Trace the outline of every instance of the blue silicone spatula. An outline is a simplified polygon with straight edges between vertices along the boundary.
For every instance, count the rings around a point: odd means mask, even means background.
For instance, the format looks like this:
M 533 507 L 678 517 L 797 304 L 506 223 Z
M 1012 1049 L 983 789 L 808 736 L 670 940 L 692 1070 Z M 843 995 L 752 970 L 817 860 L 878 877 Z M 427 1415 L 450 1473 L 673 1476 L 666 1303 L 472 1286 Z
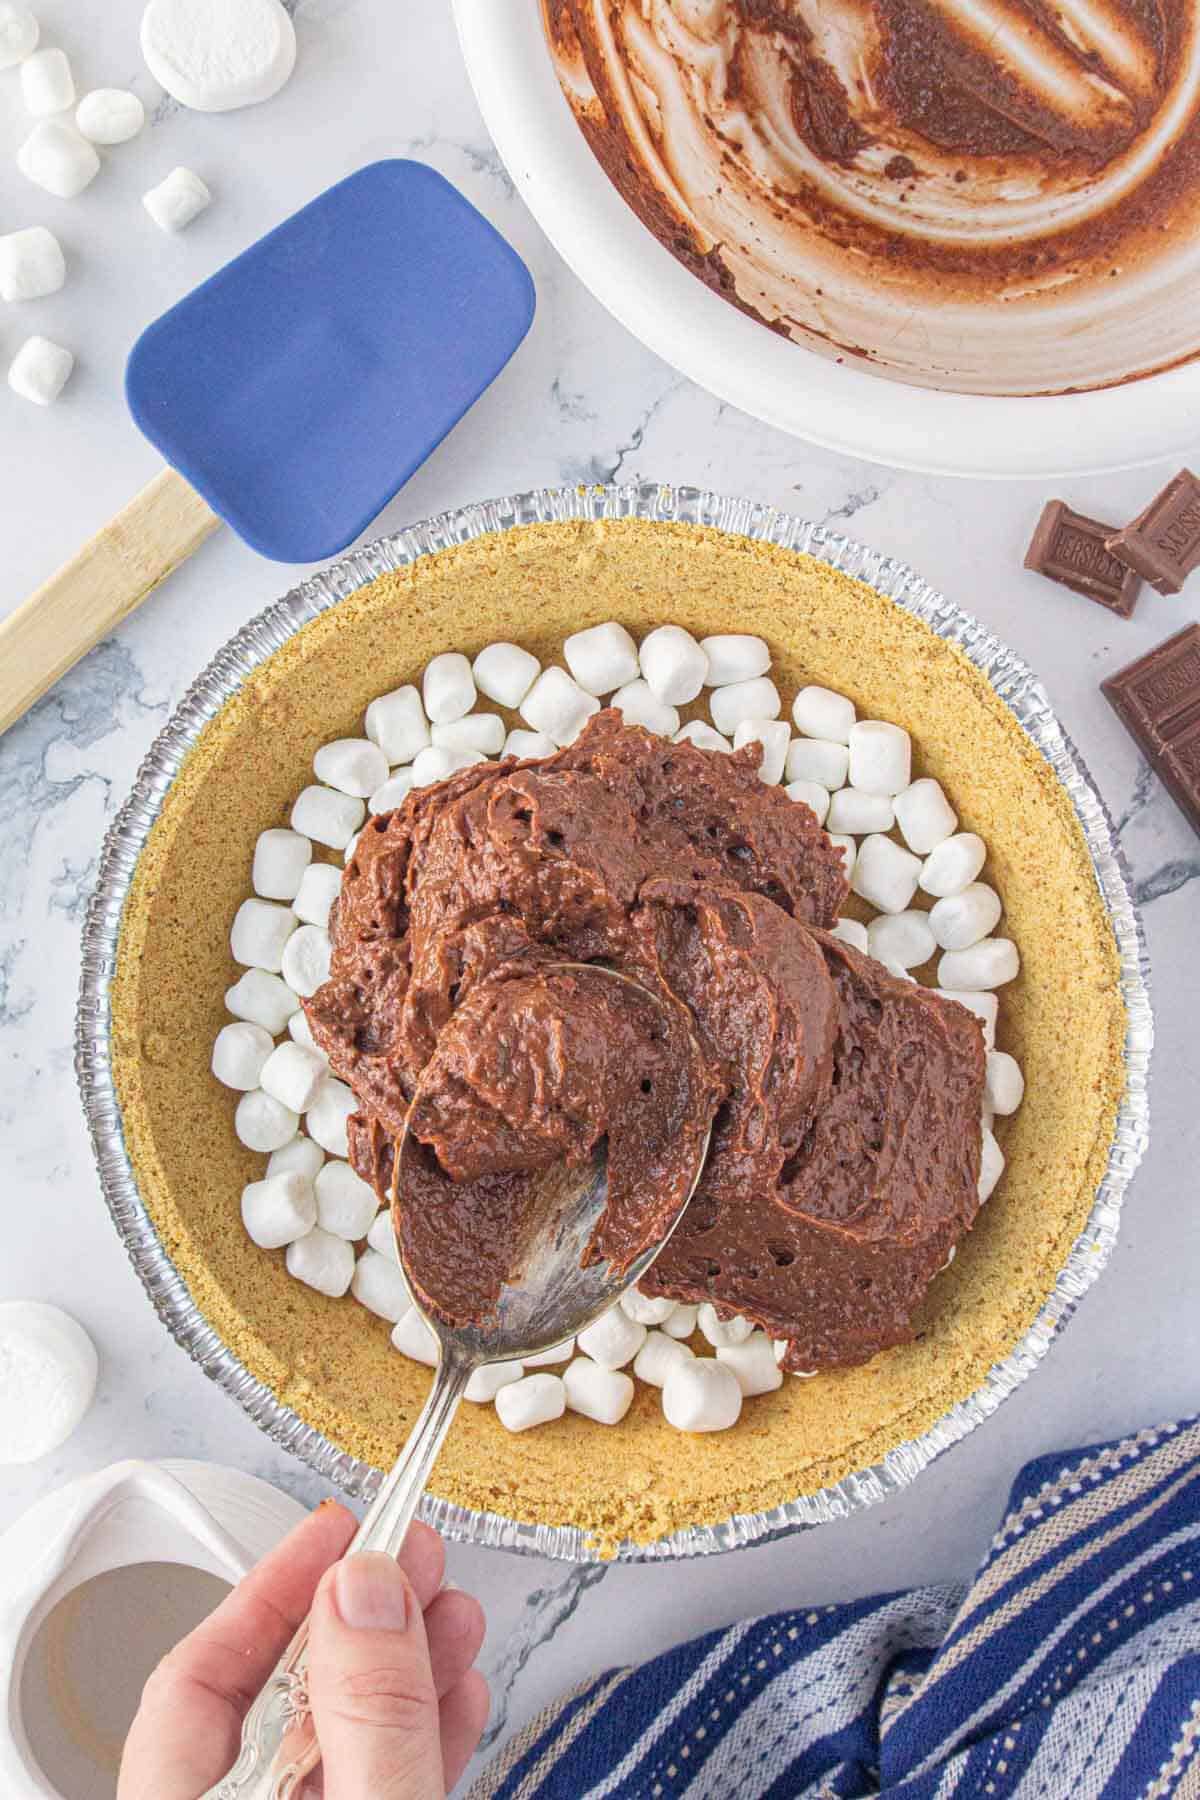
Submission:
M 0 627 L 0 733 L 224 521 L 261 555 L 286 562 L 316 562 L 341 551 L 364 529 L 504 367 L 528 330 L 534 312 L 533 282 L 518 255 L 454 187 L 422 163 L 391 159 L 371 164 L 335 185 L 216 273 L 144 331 L 128 359 L 125 388 L 133 418 L 169 466 Z

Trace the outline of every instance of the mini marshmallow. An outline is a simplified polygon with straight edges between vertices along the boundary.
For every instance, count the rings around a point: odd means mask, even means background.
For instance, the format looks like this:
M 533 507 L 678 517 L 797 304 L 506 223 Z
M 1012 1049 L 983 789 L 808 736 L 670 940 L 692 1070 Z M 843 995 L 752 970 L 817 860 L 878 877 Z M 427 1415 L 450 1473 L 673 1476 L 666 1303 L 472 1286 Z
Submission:
M 706 1301 L 699 1306 L 697 1323 L 702 1334 L 714 1348 L 727 1347 L 743 1343 L 749 1338 L 754 1328 L 751 1322 L 739 1314 L 727 1319 L 719 1318 L 715 1307 Z
M 36 51 L 25 58 L 21 65 L 20 76 L 23 101 L 26 111 L 35 116 L 47 116 L 60 113 L 75 103 L 76 91 L 70 64 L 65 52 L 58 48 L 44 48 Z
M 710 692 L 709 703 L 713 724 L 721 734 L 731 737 L 740 723 L 747 719 L 775 719 L 779 717 L 781 706 L 780 697 L 773 681 L 764 676 L 715 688 Z
M 1017 948 L 1010 939 L 988 937 L 965 949 L 945 952 L 939 961 L 937 973 L 938 985 L 944 988 L 960 988 L 968 991 L 991 990 L 1015 979 L 1020 966 Z
M 850 918 L 843 918 L 838 920 L 832 928 L 831 934 L 863 954 L 870 954 L 868 927 L 857 920 Z
M 463 1392 L 463 1398 L 479 1405 L 492 1402 L 500 1389 L 521 1379 L 525 1367 L 520 1361 L 505 1361 L 490 1364 L 473 1371 Z
M 765 641 L 758 637 L 744 634 L 718 634 L 701 640 L 699 647 L 707 659 L 707 670 L 704 686 L 715 687 L 737 684 L 766 674 L 770 667 L 770 651 Z
M 298 1170 L 271 1172 L 265 1179 L 245 1185 L 241 1198 L 241 1213 L 244 1226 L 252 1241 L 264 1249 L 281 1248 L 306 1235 L 316 1224 L 316 1206 L 311 1179 Z
M 776 1390 L 783 1385 L 783 1373 L 776 1360 L 772 1341 L 763 1331 L 754 1331 L 743 1344 L 717 1347 L 716 1359 L 733 1373 L 744 1397 L 752 1397 Z
M 920 880 L 921 889 L 937 899 L 959 893 L 976 880 L 986 861 L 987 850 L 983 840 L 973 833 L 958 833 L 945 840 L 930 852 L 923 865 Z
M 289 938 L 283 949 L 281 973 L 289 986 L 302 997 L 310 997 L 328 980 L 332 947 L 328 932 L 318 926 L 306 924 L 300 926 Z
M 307 1130 L 317 1143 L 332 1156 L 342 1158 L 348 1155 L 346 1120 L 357 1109 L 357 1101 L 351 1089 L 339 1079 L 331 1078 L 325 1082 L 306 1117 Z
M 281 1148 L 297 1135 L 300 1116 L 260 1088 L 243 1094 L 235 1112 L 234 1127 L 236 1136 L 247 1148 L 262 1153 L 272 1152 Z
M 391 1336 L 392 1346 L 410 1359 L 436 1368 L 440 1355 L 438 1339 L 416 1307 L 412 1306 L 401 1317 L 394 1327 Z
M 327 1076 L 327 1063 L 319 1053 L 288 1039 L 274 1048 L 262 1069 L 259 1085 L 269 1094 L 297 1113 L 304 1113 L 310 1108 Z
M 333 740 L 321 746 L 314 755 L 313 766 L 318 781 L 342 794 L 364 799 L 373 792 L 388 778 L 389 764 L 384 752 L 368 738 Z
M 17 167 L 30 181 L 59 198 L 73 199 L 87 187 L 99 171 L 100 161 L 95 148 L 70 125 L 55 117 L 40 120 L 17 150 Z
M 559 1344 L 539 1353 L 526 1357 L 525 1362 L 527 1367 L 551 1366 L 569 1362 L 575 1353 L 576 1339 L 572 1337 Z
M 432 728 L 432 738 L 435 746 L 458 750 L 473 750 L 489 756 L 499 754 L 505 739 L 505 724 L 497 713 L 474 713 L 454 721 L 436 724 Z
M 917 979 L 899 962 L 888 960 L 884 960 L 882 964 L 893 977 L 914 984 Z
M 825 824 L 828 830 L 858 836 L 889 831 L 894 823 L 894 811 L 892 802 L 888 797 L 871 795 L 846 786 L 832 794 Z
M 979 1201 L 981 1205 L 986 1202 L 994 1190 L 1005 1168 L 1005 1159 L 992 1130 L 984 1128 L 982 1135 L 981 1164 L 977 1187 Z
M 1025 1083 L 1022 1071 L 1015 1058 L 1006 1052 L 990 1050 L 987 1057 L 985 1085 L 985 1102 L 994 1114 L 1009 1116 L 1019 1108 L 1023 1099 Z
M 59 242 L 52 232 L 41 225 L 0 235 L 0 298 L 7 302 L 37 299 L 59 291 L 65 283 L 65 259 Z
M 337 866 L 323 863 L 313 863 L 303 873 L 293 900 L 293 909 L 300 920 L 307 924 L 323 928 L 327 926 L 330 910 L 340 891 L 342 875 Z
M 344 849 L 352 835 L 360 829 L 364 821 L 366 810 L 364 802 L 361 798 L 341 793 L 322 785 L 310 785 L 301 792 L 293 806 L 290 821 L 292 829 L 320 844 L 336 850 Z
M 425 668 L 422 685 L 422 696 L 426 714 L 431 723 L 444 723 L 461 718 L 470 712 L 476 701 L 476 688 L 470 663 L 462 653 L 448 652 L 434 657 Z
M 34 335 L 26 339 L 17 352 L 8 370 L 8 383 L 11 389 L 21 397 L 41 406 L 50 405 L 59 397 L 74 368 L 74 356 L 69 350 L 40 335 Z
M 850 733 L 856 722 L 856 708 L 850 700 L 835 692 L 819 686 L 806 686 L 799 691 L 793 703 L 792 713 L 796 728 L 804 736 L 849 745 Z
M 554 740 L 544 733 L 516 728 L 509 732 L 504 744 L 502 753 L 503 757 L 514 757 L 520 760 L 538 760 L 554 754 L 557 748 Z
M 1003 909 L 999 895 L 988 884 L 974 882 L 957 894 L 937 900 L 929 913 L 929 922 L 938 945 L 945 950 L 965 950 L 989 935 L 999 921 Z
M 777 785 L 783 773 L 791 732 L 786 721 L 770 719 L 750 719 L 739 722 L 735 729 L 733 742 L 735 750 L 756 741 L 762 746 L 762 756 L 758 766 L 758 773 L 761 780 L 770 785 Z
M 657 1330 L 651 1330 L 633 1363 L 634 1376 L 650 1385 L 662 1388 L 670 1372 L 678 1363 L 692 1359 L 694 1354 L 687 1344 Z
M 691 1336 L 696 1328 L 699 1309 L 698 1304 L 681 1303 L 660 1328 L 666 1335 L 675 1340 L 683 1340 Z
M 806 805 L 816 816 L 818 824 L 823 825 L 828 815 L 831 797 L 827 789 L 818 783 L 803 779 L 797 779 L 789 782 L 785 790 L 789 800 Z
M 310 1138 L 298 1136 L 287 1144 L 272 1153 L 267 1161 L 267 1177 L 290 1172 L 296 1172 L 304 1176 L 311 1183 L 324 1163 L 324 1152 Z M 315 1222 L 315 1198 L 312 1222 Z
M 367 1242 L 370 1248 L 387 1257 L 399 1268 L 401 1264 L 390 1207 L 383 1207 L 372 1222 L 367 1233 Z
M 894 806 L 896 821 L 909 849 L 924 857 L 953 835 L 957 827 L 957 817 L 938 782 L 931 778 L 921 778 L 914 782 L 895 797 Z
M 368 813 L 372 816 L 396 810 L 401 806 L 415 785 L 411 769 L 402 768 L 397 770 L 371 794 L 368 800 Z M 357 843 L 357 836 L 352 842 Z
M 612 696 L 609 704 L 620 711 L 626 724 L 639 726 L 656 735 L 673 737 L 679 729 L 680 723 L 678 709 L 657 699 L 645 681 L 640 678 L 625 685 Z
M 97 1383 L 99 1363 L 94 1344 L 76 1320 L 58 1308 L 44 1303 L 10 1300 L 0 1304 L 0 1423 L 0 1464 L 30 1464 L 60 1447 L 71 1436 L 92 1403 Z
M 33 53 L 37 46 L 40 30 L 37 19 L 27 8 L 13 0 L 0 0 L 0 70 L 14 67 Z
M 297 1009 L 287 1021 L 288 1034 L 293 1041 L 311 1050 L 318 1050 L 307 1018 L 302 1009 Z
M 487 646 L 477 656 L 473 665 L 473 676 L 479 691 L 493 701 L 511 710 L 518 710 L 540 672 L 541 665 L 536 657 L 517 645 L 501 641 Z
M 235 916 L 230 935 L 231 954 L 236 962 L 277 974 L 281 971 L 284 948 L 299 923 L 291 908 L 257 898 L 244 900 Z
M 638 647 L 626 628 L 615 622 L 606 622 L 571 635 L 564 642 L 563 655 L 572 676 L 584 691 L 597 697 L 608 694 L 637 678 L 639 671 Z
M 847 880 L 851 879 L 857 858 L 858 847 L 856 839 L 852 835 L 835 832 L 828 832 L 830 842 L 841 851 L 843 865 Z
M 259 896 L 273 900 L 291 901 L 295 899 L 302 878 L 312 859 L 312 845 L 309 839 L 295 831 L 283 827 L 263 831 L 256 840 L 252 868 L 252 885 Z
M 80 133 L 91 142 L 106 146 L 113 146 L 130 140 L 142 130 L 145 122 L 145 109 L 140 99 L 127 89 L 103 88 L 90 91 L 76 109 L 75 122 Z
M 537 1373 L 501 1387 L 495 1397 L 496 1414 L 509 1432 L 518 1432 L 561 1418 L 566 1408 L 566 1390 L 561 1377 L 546 1373 Z
M 618 1303 L 631 1319 L 648 1327 L 661 1324 L 675 1311 L 676 1302 L 668 1298 L 642 1294 L 634 1287 L 626 1290 Z
M 216 1079 L 234 1090 L 248 1092 L 260 1086 L 260 1076 L 274 1049 L 270 1034 L 260 1025 L 244 1022 L 225 1026 L 218 1033 L 212 1050 L 211 1069 Z
M 733 749 L 730 740 L 722 736 L 714 727 L 700 720 L 692 720 L 674 734 L 674 742 L 689 742 L 701 749 L 709 751 L 728 754 Z
M 694 700 L 704 686 L 708 673 L 707 656 L 691 634 L 678 625 L 664 625 L 653 630 L 643 639 L 639 652 L 639 664 L 642 675 L 656 698 L 664 704 L 678 706 Z
M 921 864 L 918 858 L 886 836 L 871 834 L 862 841 L 851 880 L 853 891 L 881 912 L 900 913 L 909 907 L 916 891 Z
M 933 956 L 937 947 L 927 914 L 918 910 L 909 910 L 876 918 L 870 922 L 867 933 L 869 954 L 878 961 L 894 965 L 905 971 L 921 966 Z
M 366 737 L 381 749 L 391 766 L 410 763 L 418 751 L 430 745 L 431 737 L 420 695 L 415 686 L 407 685 L 374 699 L 366 709 L 364 725 Z
M 578 1349 L 605 1368 L 617 1369 L 632 1361 L 644 1343 L 647 1334 L 645 1326 L 633 1320 L 616 1304 L 578 1334 Z
M 955 1001 L 973 1013 L 980 1021 L 983 1031 L 985 1046 L 989 1051 L 994 1047 L 999 1005 L 998 998 L 993 992 L 964 990 L 940 987 L 936 990 L 943 998 Z
M 848 775 L 850 785 L 863 792 L 893 797 L 911 785 L 911 737 L 903 728 L 881 721 L 861 721 L 850 729 Z
M 529 726 L 550 736 L 559 747 L 572 742 L 588 719 L 599 710 L 599 702 L 580 688 L 565 671 L 551 666 L 541 673 L 522 702 L 519 711 Z
M 343 852 L 343 863 L 348 866 L 352 859 L 362 834 L 361 830 L 354 833 L 348 842 Z
M 357 1242 L 366 1239 L 379 1211 L 379 1203 L 373 1189 L 343 1160 L 325 1162 L 314 1179 L 317 1219 L 322 1229 L 340 1238 Z
M 211 204 L 211 193 L 204 181 L 190 169 L 180 166 L 172 170 L 160 183 L 142 195 L 142 205 L 154 222 L 163 232 L 174 233 L 183 230 Z
M 462 770 L 486 759 L 480 751 L 454 750 L 439 746 L 432 746 L 418 752 L 411 766 L 412 786 L 418 788 L 435 784 Z
M 801 737 L 791 741 L 784 770 L 787 782 L 804 781 L 818 784 L 831 792 L 845 786 L 848 771 L 849 751 L 846 745 L 829 740 Z
M 290 1275 L 331 1298 L 341 1297 L 349 1290 L 355 1269 L 355 1254 L 351 1245 L 316 1226 L 308 1233 L 289 1244 L 286 1253 L 286 1267 Z
M 662 1390 L 662 1409 L 667 1422 L 677 1429 L 696 1433 L 728 1429 L 736 1423 L 742 1408 L 742 1390 L 733 1371 L 714 1358 L 703 1357 L 678 1363 L 669 1372 Z
M 611 1426 L 620 1423 L 630 1409 L 634 1396 L 634 1382 L 629 1376 L 616 1370 L 605 1368 L 586 1357 L 580 1357 L 569 1364 L 562 1377 L 567 1408 L 598 1423 Z
M 257 968 L 250 968 L 225 992 L 225 1008 L 237 1018 L 262 1027 L 273 1037 L 284 1029 L 296 1008 L 296 997 L 280 977 Z
M 377 1316 L 395 1324 L 412 1308 L 412 1300 L 399 1265 L 393 1260 L 369 1248 L 357 1261 L 350 1290 L 358 1301 Z

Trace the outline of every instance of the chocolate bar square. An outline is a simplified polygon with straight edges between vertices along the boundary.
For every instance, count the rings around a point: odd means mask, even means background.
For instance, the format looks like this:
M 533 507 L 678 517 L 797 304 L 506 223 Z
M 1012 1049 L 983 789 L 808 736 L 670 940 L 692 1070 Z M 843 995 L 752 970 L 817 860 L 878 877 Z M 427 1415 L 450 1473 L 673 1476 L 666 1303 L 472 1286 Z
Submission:
M 1101 689 L 1154 768 L 1193 827 L 1200 833 L 1200 625 L 1191 624 L 1103 682 Z
M 1051 500 L 1044 507 L 1024 560 L 1024 566 L 1096 601 L 1123 619 L 1133 615 L 1142 578 L 1108 549 L 1107 542 L 1115 528 L 1069 509 L 1063 501 Z
M 1132 522 L 1106 539 L 1107 547 L 1124 563 L 1144 577 L 1162 595 L 1178 594 L 1187 578 L 1200 563 L 1200 481 L 1189 469 L 1182 469 Z

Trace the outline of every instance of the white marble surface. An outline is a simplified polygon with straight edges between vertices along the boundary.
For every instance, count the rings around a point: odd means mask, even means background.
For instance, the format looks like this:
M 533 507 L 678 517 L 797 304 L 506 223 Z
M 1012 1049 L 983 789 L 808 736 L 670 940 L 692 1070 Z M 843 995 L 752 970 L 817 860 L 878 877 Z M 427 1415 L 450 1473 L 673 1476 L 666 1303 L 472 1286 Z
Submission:
M 539 289 L 538 319 L 511 367 L 380 519 L 384 528 L 472 499 L 575 478 L 658 477 L 753 495 L 826 521 L 905 558 L 1014 645 L 1039 670 L 1121 826 L 1149 934 L 1158 1025 L 1151 1150 L 1130 1198 L 1114 1261 L 1042 1368 L 995 1417 L 898 1498 L 847 1523 L 701 1565 L 580 1571 L 461 1548 L 451 1554 L 454 1577 L 483 1596 L 491 1623 L 484 1661 L 495 1687 L 494 1737 L 581 1675 L 753 1610 L 965 1574 L 989 1533 L 1010 1476 L 1029 1454 L 1118 1432 L 1195 1407 L 1200 1346 L 1200 1236 L 1193 1221 L 1200 1132 L 1193 1058 L 1200 1001 L 1200 847 L 1102 700 L 1098 680 L 1200 612 L 1200 577 L 1180 599 L 1147 596 L 1129 624 L 1022 571 L 1020 561 L 1042 494 L 1019 484 L 996 486 L 904 475 L 808 449 L 715 402 L 644 351 L 606 316 L 549 251 L 488 146 L 442 6 L 380 6 L 354 0 L 299 0 L 297 75 L 269 106 L 215 118 L 184 114 L 158 95 L 139 64 L 136 0 L 44 0 L 45 40 L 66 46 L 84 85 L 132 83 L 154 120 L 139 141 L 112 152 L 92 189 L 71 203 L 44 198 L 16 173 L 11 155 L 25 128 L 14 75 L 0 73 L 0 230 L 43 221 L 61 233 L 71 266 L 67 288 L 49 301 L 0 309 L 0 361 L 33 329 L 63 340 L 80 362 L 63 402 L 43 413 L 0 388 L 0 613 L 11 608 L 152 474 L 156 459 L 124 414 L 122 360 L 140 326 L 272 223 L 361 162 L 393 153 L 424 157 L 460 186 L 527 257 Z M 238 625 L 291 584 L 291 576 L 222 533 L 0 743 L 0 1132 L 5 1172 L 0 1220 L 0 1296 L 54 1300 L 83 1320 L 103 1355 L 99 1400 L 74 1440 L 37 1466 L 0 1472 L 0 1528 L 49 1487 L 120 1456 L 194 1455 L 239 1464 L 315 1502 L 320 1486 L 275 1450 L 169 1341 L 148 1306 L 101 1205 L 70 1068 L 79 927 L 101 838 L 145 751 L 194 674 Z M 195 168 L 214 190 L 213 208 L 178 240 L 162 237 L 140 209 L 139 194 L 179 162 Z M 1066 497 L 1103 517 L 1131 516 L 1170 470 L 1076 481 Z

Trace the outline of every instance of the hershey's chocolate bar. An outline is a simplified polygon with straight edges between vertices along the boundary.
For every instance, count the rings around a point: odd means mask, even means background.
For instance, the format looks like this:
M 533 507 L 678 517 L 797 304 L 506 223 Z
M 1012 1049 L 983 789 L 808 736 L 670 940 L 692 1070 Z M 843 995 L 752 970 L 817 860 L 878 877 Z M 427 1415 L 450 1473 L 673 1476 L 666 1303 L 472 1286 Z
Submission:
M 1182 469 L 1132 522 L 1106 539 L 1107 547 L 1120 561 L 1143 576 L 1162 595 L 1178 594 L 1189 575 L 1200 565 L 1200 480 L 1189 469 Z
M 1200 833 L 1200 625 L 1191 624 L 1103 682 L 1102 691 L 1137 742 L 1193 827 Z
M 1114 527 L 1073 511 L 1060 500 L 1051 500 L 1045 505 L 1024 559 L 1024 566 L 1094 600 L 1122 618 L 1132 616 L 1141 586 L 1141 577 L 1107 547 L 1107 540 L 1114 535 Z

